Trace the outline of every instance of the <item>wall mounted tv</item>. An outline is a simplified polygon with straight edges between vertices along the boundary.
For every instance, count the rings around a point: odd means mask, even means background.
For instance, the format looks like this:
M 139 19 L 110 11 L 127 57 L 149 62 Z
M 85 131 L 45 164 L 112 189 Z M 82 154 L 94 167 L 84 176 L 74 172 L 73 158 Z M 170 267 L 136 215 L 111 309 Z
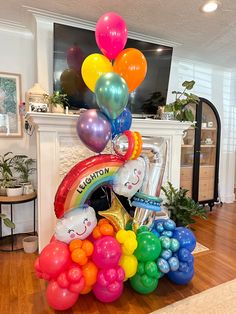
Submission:
M 83 82 L 81 75 L 70 70 L 67 61 L 67 53 L 69 48 L 74 47 L 78 47 L 81 52 L 80 58 L 84 58 L 93 53 L 101 53 L 96 44 L 95 35 L 94 31 L 54 23 L 54 90 L 60 90 L 66 92 L 69 96 L 69 109 L 73 110 L 77 110 L 81 108 L 98 108 L 94 94 L 87 88 Z M 157 44 L 128 38 L 125 48 L 137 48 L 145 55 L 148 65 L 146 78 L 142 83 L 129 97 L 129 101 L 127 106 L 133 114 L 156 114 L 158 105 L 164 105 L 166 101 L 171 63 L 173 48 Z

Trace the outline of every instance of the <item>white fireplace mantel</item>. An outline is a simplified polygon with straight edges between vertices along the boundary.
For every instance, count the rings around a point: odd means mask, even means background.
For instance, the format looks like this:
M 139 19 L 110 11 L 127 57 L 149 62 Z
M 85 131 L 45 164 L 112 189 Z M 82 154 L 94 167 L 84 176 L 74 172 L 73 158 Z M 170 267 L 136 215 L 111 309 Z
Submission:
M 34 125 L 36 134 L 37 142 L 38 196 L 38 222 L 39 248 L 40 252 L 48 243 L 53 234 L 56 221 L 56 217 L 54 213 L 54 198 L 59 184 L 64 176 L 74 164 L 94 154 L 94 153 L 87 149 L 77 136 L 76 131 L 76 127 L 77 115 L 71 115 L 44 113 L 27 113 L 26 118 L 29 123 Z M 132 119 L 132 129 L 140 132 L 144 136 L 155 138 L 158 137 L 165 137 L 168 143 L 168 153 L 165 180 L 169 180 L 177 187 L 179 187 L 180 177 L 180 164 L 182 135 L 184 130 L 191 125 L 187 122 L 183 123 L 176 121 L 170 121 L 147 119 Z

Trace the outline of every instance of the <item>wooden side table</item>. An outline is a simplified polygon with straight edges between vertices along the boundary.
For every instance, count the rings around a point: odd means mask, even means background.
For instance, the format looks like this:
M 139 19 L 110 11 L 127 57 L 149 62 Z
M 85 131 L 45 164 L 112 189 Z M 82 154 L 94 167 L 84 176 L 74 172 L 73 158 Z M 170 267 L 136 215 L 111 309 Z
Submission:
M 0 196 L 0 214 L 2 211 L 2 205 L 10 205 L 10 211 L 11 216 L 10 218 L 12 222 L 13 220 L 13 205 L 17 204 L 30 202 L 33 201 L 33 231 L 35 236 L 36 217 L 35 216 L 35 201 L 37 197 L 37 193 L 35 192 L 25 195 L 15 196 L 14 197 Z M 11 229 L 11 251 L 14 251 L 14 229 Z M 0 219 L 0 238 L 2 238 L 2 222 Z M 7 250 L 0 250 L 3 251 L 9 251 Z

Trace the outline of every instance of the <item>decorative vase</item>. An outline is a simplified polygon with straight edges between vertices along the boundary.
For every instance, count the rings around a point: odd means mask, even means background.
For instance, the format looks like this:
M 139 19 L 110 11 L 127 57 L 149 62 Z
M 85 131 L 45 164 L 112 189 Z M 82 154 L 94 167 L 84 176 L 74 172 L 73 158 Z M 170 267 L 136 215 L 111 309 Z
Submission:
M 19 186 L 21 185 L 17 186 L 11 187 L 6 188 L 7 196 L 10 197 L 14 196 L 18 196 L 22 195 L 23 191 L 23 186 Z
M 30 181 L 26 182 L 20 182 L 20 185 L 24 186 L 23 187 L 23 195 L 25 195 L 30 194 L 34 192 L 34 190 L 33 186 Z
M 25 253 L 33 253 L 37 251 L 38 247 L 38 237 L 36 236 L 28 236 L 23 239 L 23 248 Z
M 53 104 L 52 103 L 51 108 L 52 113 L 64 113 L 64 107 L 60 104 Z
M 7 195 L 6 188 L 1 186 L 0 187 L 0 196 L 6 196 Z
M 35 83 L 34 86 L 29 89 L 26 94 L 26 113 L 27 111 L 42 112 L 47 112 L 49 111 L 49 107 L 47 102 L 45 99 L 45 95 L 47 95 L 47 92 L 38 84 L 40 83 Z
M 161 120 L 175 120 L 174 116 L 174 112 L 162 112 L 161 116 Z

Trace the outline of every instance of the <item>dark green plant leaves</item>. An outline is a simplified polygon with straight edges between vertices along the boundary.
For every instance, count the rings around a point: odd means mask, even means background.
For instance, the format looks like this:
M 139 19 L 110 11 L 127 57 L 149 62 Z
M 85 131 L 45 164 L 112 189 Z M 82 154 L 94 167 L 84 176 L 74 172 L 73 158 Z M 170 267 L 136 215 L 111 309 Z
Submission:
M 8 218 L 4 218 L 3 221 L 6 226 L 7 227 L 11 229 L 15 229 L 15 224 Z
M 191 90 L 195 84 L 195 81 L 193 80 L 189 81 L 184 81 L 182 84 L 182 86 L 186 88 L 187 90 Z
M 194 217 L 199 217 L 205 219 L 207 218 L 207 214 L 205 208 L 201 205 L 189 197 L 187 195 L 188 189 L 179 189 L 174 188 L 170 182 L 167 182 L 167 187 L 161 187 L 164 193 L 167 201 L 164 205 L 169 210 L 170 214 L 170 218 L 176 222 L 180 223 L 183 226 L 187 226 L 190 224 L 195 223 Z

